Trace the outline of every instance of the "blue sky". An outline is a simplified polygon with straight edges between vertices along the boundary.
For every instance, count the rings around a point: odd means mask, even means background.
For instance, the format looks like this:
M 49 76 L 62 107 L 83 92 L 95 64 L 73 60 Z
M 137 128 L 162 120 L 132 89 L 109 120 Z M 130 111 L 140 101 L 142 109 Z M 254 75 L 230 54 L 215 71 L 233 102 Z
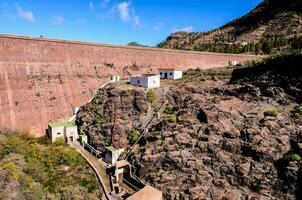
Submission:
M 262 0 L 16 0 L 0 0 L 0 33 L 23 35 L 36 36 L 44 35 L 44 37 L 86 41 L 114 44 L 125 44 L 134 41 L 147 45 L 154 46 L 166 38 L 171 32 L 178 31 L 207 31 L 222 25 L 227 22 L 243 15 L 259 4 Z

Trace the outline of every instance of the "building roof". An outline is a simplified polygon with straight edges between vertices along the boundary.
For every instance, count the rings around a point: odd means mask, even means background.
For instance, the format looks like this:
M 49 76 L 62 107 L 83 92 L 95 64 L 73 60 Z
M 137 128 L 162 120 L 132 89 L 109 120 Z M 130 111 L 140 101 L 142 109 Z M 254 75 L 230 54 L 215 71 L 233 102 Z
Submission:
M 160 70 L 181 70 L 177 68 L 178 67 L 168 66 L 163 66 L 158 69 Z
M 148 185 L 142 189 L 132 195 L 125 200 L 162 200 L 162 192 Z
M 105 148 L 107 149 L 107 150 L 111 152 L 114 152 L 118 150 L 116 148 L 112 146 L 109 146 Z
M 70 122 L 53 122 L 48 124 L 49 126 L 53 128 L 62 127 L 69 128 L 74 127 L 76 126 L 74 121 Z

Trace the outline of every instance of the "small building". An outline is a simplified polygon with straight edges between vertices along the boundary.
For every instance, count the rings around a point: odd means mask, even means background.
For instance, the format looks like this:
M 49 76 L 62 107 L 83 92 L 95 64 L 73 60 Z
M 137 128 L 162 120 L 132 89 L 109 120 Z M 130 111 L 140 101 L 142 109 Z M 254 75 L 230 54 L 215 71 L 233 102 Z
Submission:
M 120 76 L 114 75 L 116 76 L 112 76 L 111 79 L 112 82 L 116 82 L 120 81 Z
M 85 142 L 87 145 L 88 142 L 88 138 L 86 134 L 82 134 L 79 136 L 80 142 L 83 146 Z
M 73 107 L 73 115 L 76 115 L 80 109 L 80 107 Z
M 161 67 L 160 69 L 159 67 L 160 77 L 162 79 L 168 79 L 175 80 L 181 78 L 182 78 L 183 74 L 182 70 L 177 69 L 174 67 Z
M 160 87 L 160 75 L 156 74 L 144 74 L 140 76 L 136 76 L 130 77 L 130 84 L 134 86 L 138 86 L 148 88 L 156 88 Z
M 238 65 L 238 61 L 232 60 L 233 61 L 229 61 L 229 66 L 237 66 Z
M 115 165 L 115 164 L 118 160 L 118 159 L 122 152 L 124 152 L 124 149 L 116 149 L 115 147 L 111 146 L 107 147 L 106 146 L 106 151 L 104 157 L 105 155 L 105 160 L 110 163 L 110 164 Z
M 59 122 L 49 123 L 48 128 L 48 135 L 52 142 L 55 142 L 58 138 L 62 137 L 66 139 L 67 143 L 73 142 L 74 140 L 78 139 L 78 131 L 77 126 L 76 126 L 74 121 L 70 122 Z

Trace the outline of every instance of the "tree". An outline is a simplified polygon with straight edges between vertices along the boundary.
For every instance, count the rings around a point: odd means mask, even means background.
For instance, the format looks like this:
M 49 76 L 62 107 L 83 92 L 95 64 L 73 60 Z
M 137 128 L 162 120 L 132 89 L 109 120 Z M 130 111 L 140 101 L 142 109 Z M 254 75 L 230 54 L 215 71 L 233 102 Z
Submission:
M 264 41 L 262 45 L 262 51 L 266 54 L 270 54 L 272 50 L 272 49 L 271 45 L 269 41 Z
M 147 95 L 147 100 L 151 103 L 153 103 L 156 99 L 157 98 L 156 94 L 153 90 L 149 90 L 151 91 L 148 91 L 146 97 Z

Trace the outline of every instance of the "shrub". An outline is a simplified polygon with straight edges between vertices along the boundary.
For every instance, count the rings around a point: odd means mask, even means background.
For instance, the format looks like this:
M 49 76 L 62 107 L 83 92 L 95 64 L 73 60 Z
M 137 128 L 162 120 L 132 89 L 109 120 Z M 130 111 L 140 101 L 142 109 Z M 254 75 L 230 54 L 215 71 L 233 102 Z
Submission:
M 94 124 L 98 126 L 99 124 L 100 126 L 101 121 L 101 117 L 97 115 L 94 120 Z
M 175 114 L 171 114 L 170 116 L 169 114 L 169 121 L 172 123 L 176 123 L 177 122 L 177 118 Z
M 133 129 L 129 132 L 128 137 L 128 138 L 131 144 L 135 143 L 138 138 L 139 138 L 140 134 L 138 130 Z
M 302 114 L 302 104 L 297 106 L 294 108 L 294 111 L 300 114 Z
M 154 181 L 158 176 L 159 178 L 159 173 L 157 172 L 151 172 L 147 175 L 147 179 L 151 181 Z
M 278 112 L 276 108 L 272 108 L 268 109 L 268 110 L 264 112 L 264 116 L 271 116 L 275 117 L 278 116 L 279 113 Z
M 148 102 L 153 103 L 156 99 L 157 98 L 156 94 L 153 90 L 149 90 L 151 91 L 148 91 L 146 95 L 147 97 Z
M 301 161 L 301 156 L 298 154 L 294 154 L 292 155 L 291 156 L 291 160 L 294 161 Z
M 174 109 L 172 105 L 170 104 L 168 105 L 167 105 L 164 111 L 165 114 L 169 115 L 174 114 Z
M 8 135 L 4 135 L 3 132 L 0 132 L 0 168 L 7 178 L 6 181 L 10 184 L 18 184 L 18 188 L 14 192 L 21 194 L 24 199 L 64 199 L 60 192 L 61 188 L 67 187 L 76 188 L 81 187 L 85 188 L 79 193 L 75 192 L 77 194 L 77 198 L 71 197 L 74 199 L 100 199 L 99 195 L 98 182 L 96 176 L 87 163 L 76 150 L 67 146 L 59 146 L 51 145 L 43 139 L 39 139 L 24 135 L 24 133 L 12 133 Z M 2 199 L 7 196 L 0 191 L 0 199 Z
M 302 104 L 297 106 L 296 106 L 292 112 L 292 116 L 295 118 L 299 118 L 302 114 Z
M 91 103 L 89 106 L 89 109 L 93 111 L 96 110 L 97 106 L 95 103 Z
M 57 138 L 55 142 L 52 144 L 55 146 L 66 146 L 67 145 L 66 141 L 64 137 L 60 137 L 58 138 Z

